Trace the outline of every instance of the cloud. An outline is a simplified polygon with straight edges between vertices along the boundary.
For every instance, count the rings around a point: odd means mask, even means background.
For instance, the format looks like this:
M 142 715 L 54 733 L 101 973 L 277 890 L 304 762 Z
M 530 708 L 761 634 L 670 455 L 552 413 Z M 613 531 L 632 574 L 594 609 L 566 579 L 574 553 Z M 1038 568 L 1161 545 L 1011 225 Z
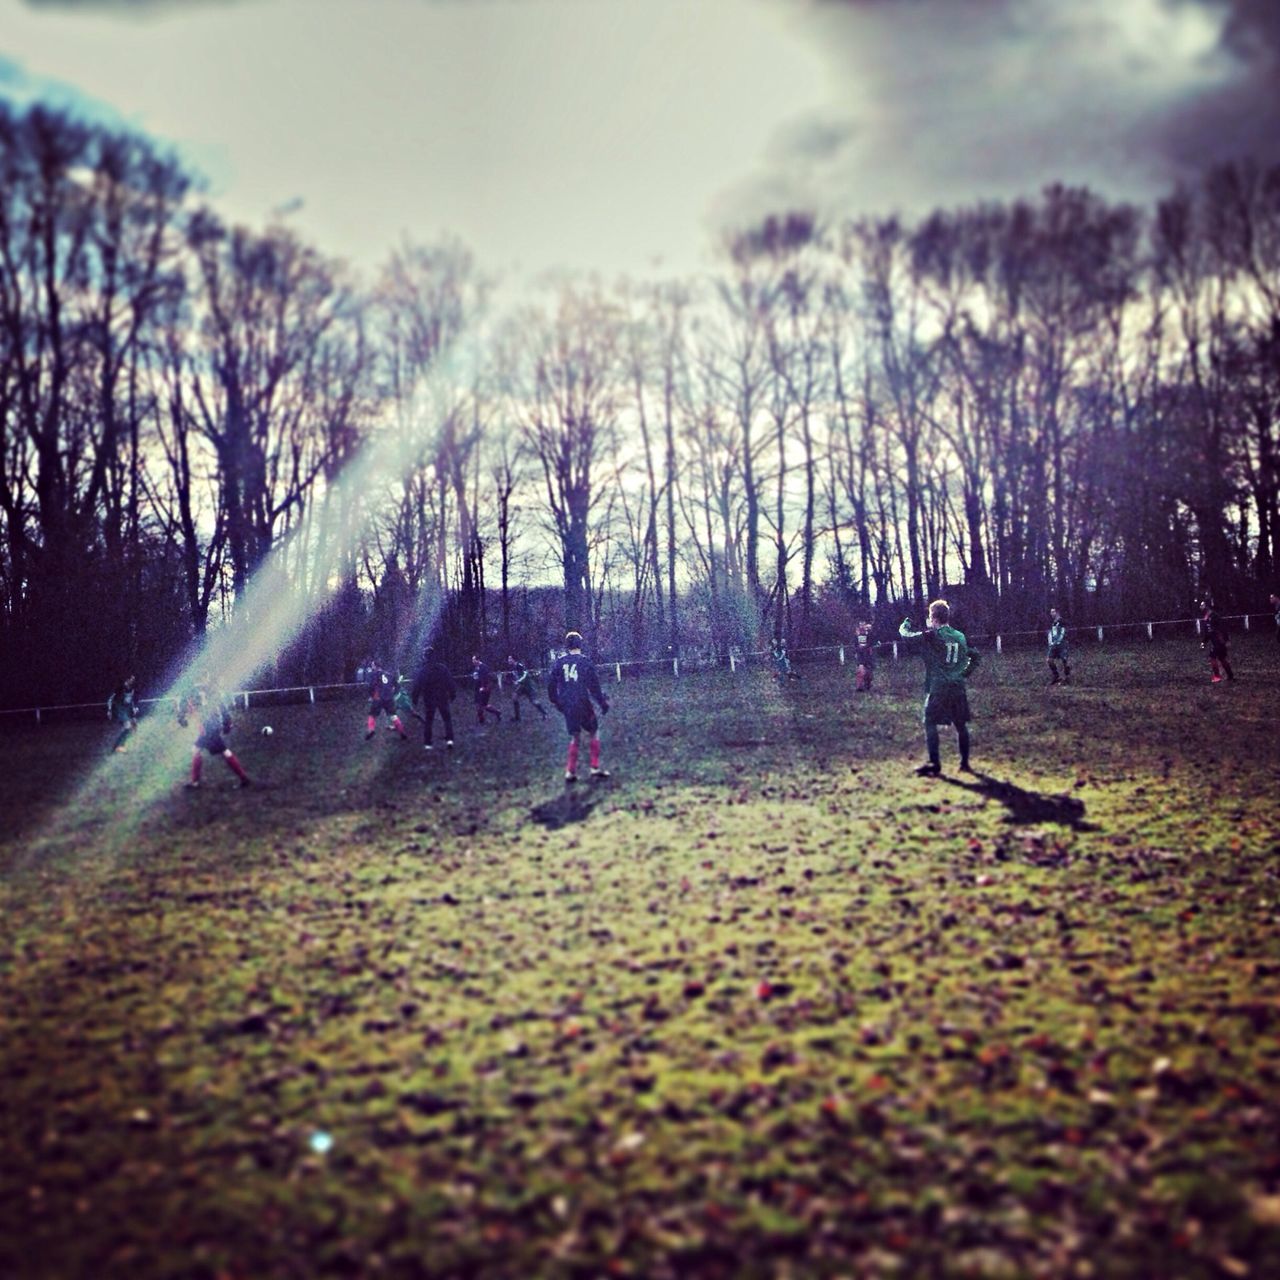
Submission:
M 214 6 L 226 6 L 261 1 L 257 0 L 21 0 L 26 7 L 40 11 L 53 11 L 58 10 L 99 14 L 103 13 L 134 17 L 157 15 L 163 13 L 181 13 Z
M 810 208 L 829 216 L 900 211 L 917 214 L 938 206 L 1034 193 L 1052 181 L 1084 184 L 1115 198 L 1147 200 L 1214 163 L 1247 155 L 1280 162 L 1280 4 L 1273 0 L 902 0 L 776 0 L 826 53 L 831 82 L 827 103 L 780 126 L 759 170 L 719 196 L 718 220 L 740 225 L 782 208 Z

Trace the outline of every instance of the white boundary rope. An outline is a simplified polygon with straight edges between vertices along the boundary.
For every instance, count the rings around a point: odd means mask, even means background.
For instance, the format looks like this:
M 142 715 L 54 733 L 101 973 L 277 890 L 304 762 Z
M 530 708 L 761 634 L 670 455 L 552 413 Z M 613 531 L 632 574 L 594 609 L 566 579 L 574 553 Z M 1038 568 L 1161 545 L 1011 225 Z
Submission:
M 285 695 L 302 695 L 288 700 L 316 703 L 317 691 L 349 692 L 364 689 L 363 682 L 330 684 L 316 684 L 235 691 L 227 695 L 230 702 L 247 710 L 255 699 Z M 1183 619 L 1107 624 L 1067 629 L 1068 639 L 1091 636 L 1095 643 L 1104 643 L 1106 632 L 1144 631 L 1148 640 L 1154 639 L 1155 628 L 1174 627 L 1194 628 L 1194 635 L 1201 635 L 1200 619 Z M 685 667 L 700 670 L 728 668 L 732 672 L 752 658 L 771 659 L 772 649 L 744 651 L 734 648 L 726 658 L 684 658 Z M 104 709 L 105 701 L 0 709 L 0 717 L 33 716 L 37 724 L 43 723 L 43 717 L 53 713 Z M 674 678 L 680 678 L 681 658 L 669 658 L 602 662 L 603 667 L 613 666 L 616 683 L 622 683 L 624 670 L 670 667 Z M 969 637 L 978 642 L 994 642 L 995 652 L 1003 653 L 1004 640 L 1034 637 L 1044 640 L 1047 629 L 1003 632 Z M 787 651 L 789 656 L 835 654 L 840 664 L 845 665 L 847 649 L 856 651 L 856 643 L 847 642 Z M 1272 621 L 1271 613 L 1226 615 L 1227 621 L 1243 621 L 1245 631 L 1249 633 L 1251 617 Z M 140 706 L 170 705 L 176 710 L 178 699 L 174 697 L 138 699 Z M 892 639 L 886 647 L 891 647 L 893 660 L 899 657 L 896 639 Z M 497 672 L 498 688 L 502 688 L 503 672 Z M 544 669 L 536 669 L 530 674 L 541 675 Z M 460 678 L 460 683 L 469 679 L 469 675 Z

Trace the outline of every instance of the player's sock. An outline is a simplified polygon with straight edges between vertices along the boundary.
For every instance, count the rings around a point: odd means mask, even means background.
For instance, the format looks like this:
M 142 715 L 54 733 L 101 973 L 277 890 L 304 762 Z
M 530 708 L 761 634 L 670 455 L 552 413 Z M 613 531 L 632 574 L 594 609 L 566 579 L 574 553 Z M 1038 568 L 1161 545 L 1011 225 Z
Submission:
M 235 755 L 231 751 L 227 751 L 224 755 L 226 762 L 233 772 L 241 780 L 241 785 L 245 786 L 249 785 L 250 781 L 249 776 Z
M 967 726 L 959 726 L 957 730 L 957 740 L 960 757 L 960 769 L 967 771 L 971 768 L 969 762 L 971 741 Z
M 191 766 L 189 785 L 194 786 L 199 786 L 201 778 L 202 768 L 202 756 L 198 754 L 193 754 Z
M 1233 670 L 1228 660 L 1221 660 L 1221 665 L 1225 673 L 1226 677 L 1229 681 L 1233 681 L 1235 679 Z
M 399 734 L 402 739 L 408 739 L 401 718 L 397 715 L 393 717 L 391 724 Z
M 1070 683 L 1071 671 L 1069 664 L 1064 662 L 1063 667 L 1064 674 L 1063 678 L 1065 683 Z
M 600 770 L 601 750 L 601 743 L 599 738 L 591 738 L 589 745 L 589 749 L 590 767 L 593 772 Z
M 575 777 L 579 760 L 579 743 L 576 737 L 570 741 L 568 748 L 565 773 L 567 777 Z
M 368 715 L 367 720 L 366 732 L 365 736 L 366 740 L 370 739 L 374 736 L 376 729 L 376 718 L 372 715 Z
M 926 725 L 926 740 L 929 762 L 935 769 L 940 770 L 940 746 L 938 729 L 936 725 Z

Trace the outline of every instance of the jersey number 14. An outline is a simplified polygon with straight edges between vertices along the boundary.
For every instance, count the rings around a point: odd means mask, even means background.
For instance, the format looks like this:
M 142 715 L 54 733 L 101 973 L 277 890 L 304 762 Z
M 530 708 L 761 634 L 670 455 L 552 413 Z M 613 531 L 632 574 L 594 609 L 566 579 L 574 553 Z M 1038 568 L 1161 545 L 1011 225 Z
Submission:
M 578 682 L 578 669 L 576 664 L 567 664 L 563 669 L 565 679 L 571 681 Z

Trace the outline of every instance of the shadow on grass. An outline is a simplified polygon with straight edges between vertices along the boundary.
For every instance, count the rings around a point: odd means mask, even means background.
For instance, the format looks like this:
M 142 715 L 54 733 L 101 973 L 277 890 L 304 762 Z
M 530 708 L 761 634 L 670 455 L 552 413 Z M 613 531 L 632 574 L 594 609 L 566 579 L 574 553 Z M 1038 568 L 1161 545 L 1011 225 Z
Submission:
M 949 776 L 942 779 L 946 783 L 999 802 L 1008 810 L 1006 821 L 1016 825 L 1035 825 L 1050 823 L 1065 826 L 1077 831 L 1096 831 L 1100 829 L 1096 824 L 1085 821 L 1085 803 L 1080 799 L 1064 795 L 1053 795 L 1030 791 L 1011 782 L 983 773 L 974 773 L 972 782 Z
M 587 792 L 579 788 L 566 788 L 563 793 L 534 807 L 531 811 L 532 820 L 550 830 L 557 830 L 573 823 L 585 820 L 591 813 L 600 798 L 598 793 Z

